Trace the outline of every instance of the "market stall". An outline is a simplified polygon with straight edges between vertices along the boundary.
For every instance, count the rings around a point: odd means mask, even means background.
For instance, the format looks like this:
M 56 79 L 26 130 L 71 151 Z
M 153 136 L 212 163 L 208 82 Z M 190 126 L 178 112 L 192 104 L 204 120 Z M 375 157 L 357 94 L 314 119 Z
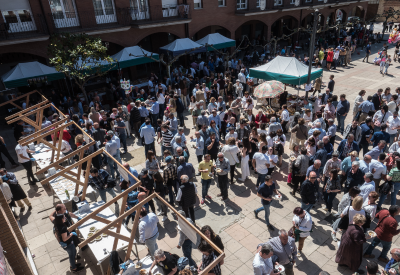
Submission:
M 158 54 L 147 51 L 138 46 L 133 46 L 131 47 L 127 47 L 111 57 L 118 62 L 118 65 L 120 69 L 138 65 L 153 62 L 155 61 L 153 60 L 148 57 L 152 57 L 154 59 L 159 60 L 159 56 Z
M 66 78 L 63 73 L 56 71 L 56 69 L 52 67 L 47 66 L 39 62 L 35 61 L 33 62 L 19 63 L 12 69 L 1 77 L 2 81 L 6 88 L 12 88 L 30 85 L 30 84 L 43 83 Z
M 281 82 L 285 84 L 300 85 L 307 83 L 308 73 L 309 67 L 301 62 L 297 59 L 293 57 L 289 57 L 277 56 L 271 61 L 261 66 L 254 68 L 250 68 L 250 77 L 262 79 L 269 81 L 272 80 L 276 80 Z M 311 71 L 311 80 L 321 77 L 324 69 L 319 69 L 313 68 Z
M 197 53 L 206 52 L 206 47 L 197 43 L 193 41 L 188 38 L 183 38 L 181 39 L 177 39 L 171 43 L 165 46 L 161 47 L 160 48 L 160 52 L 163 53 L 172 54 L 170 55 L 175 56 L 188 52 L 193 53 Z
M 218 33 L 212 33 L 214 34 L 209 34 L 203 38 L 195 42 L 197 43 L 204 46 L 208 45 L 207 49 L 209 51 L 214 51 L 215 49 L 219 49 L 231 47 L 235 47 L 236 43 L 236 41 L 232 39 L 230 39 Z M 209 45 L 212 45 L 212 47 L 210 46 Z

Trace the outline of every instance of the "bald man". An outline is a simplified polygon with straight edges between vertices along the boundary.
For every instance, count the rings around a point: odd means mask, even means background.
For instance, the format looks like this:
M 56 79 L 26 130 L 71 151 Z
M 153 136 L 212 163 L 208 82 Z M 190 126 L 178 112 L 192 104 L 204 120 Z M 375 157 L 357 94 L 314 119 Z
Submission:
M 314 171 L 310 171 L 309 174 L 308 178 L 302 183 L 300 191 L 301 199 L 302 199 L 301 208 L 306 211 L 309 212 L 313 206 L 317 201 L 317 198 L 316 193 L 318 192 L 318 188 L 317 173 Z

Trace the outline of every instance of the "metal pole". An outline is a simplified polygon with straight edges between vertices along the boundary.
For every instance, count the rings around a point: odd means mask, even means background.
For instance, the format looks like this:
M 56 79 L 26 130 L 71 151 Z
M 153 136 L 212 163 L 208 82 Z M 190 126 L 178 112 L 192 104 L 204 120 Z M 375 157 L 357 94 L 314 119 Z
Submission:
M 308 75 L 307 80 L 307 84 L 310 84 L 311 80 L 311 76 L 312 64 L 313 55 L 315 43 L 315 38 L 317 27 L 319 12 L 317 8 L 314 12 L 314 16 L 313 29 L 310 40 L 310 44 L 309 61 Z M 308 96 L 308 91 L 306 91 L 305 99 L 306 98 L 307 100 Z

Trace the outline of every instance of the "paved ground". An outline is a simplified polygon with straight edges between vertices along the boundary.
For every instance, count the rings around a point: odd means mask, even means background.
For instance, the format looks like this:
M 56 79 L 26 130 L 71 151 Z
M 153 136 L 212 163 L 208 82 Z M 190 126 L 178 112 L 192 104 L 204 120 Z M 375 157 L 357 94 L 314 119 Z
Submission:
M 226 258 L 225 263 L 222 267 L 223 274 L 252 274 L 252 262 L 257 244 L 266 241 L 271 237 L 277 235 L 277 230 L 268 232 L 262 213 L 259 219 L 255 219 L 253 210 L 260 206 L 260 199 L 256 196 L 255 179 L 253 174 L 245 183 L 236 183 L 229 188 L 229 200 L 225 203 L 215 196 L 220 192 L 214 182 L 210 190 L 213 201 L 201 206 L 197 204 L 196 209 L 197 224 L 200 226 L 208 224 L 221 236 L 225 245 Z M 26 191 L 34 207 L 32 212 L 21 213 L 20 223 L 30 249 L 35 256 L 34 260 L 39 275 L 56 274 L 69 274 L 69 266 L 67 253 L 61 249 L 52 234 L 52 226 L 47 217 L 54 208 L 50 191 L 43 188 L 39 183 L 38 188 L 33 188 L 28 185 L 25 172 L 21 166 L 14 170 L 21 184 Z M 330 74 L 334 74 L 336 83 L 334 93 L 338 95 L 344 93 L 350 102 L 352 107 L 356 96 L 361 89 L 366 89 L 367 95 L 371 95 L 379 88 L 391 87 L 392 91 L 399 85 L 397 79 L 400 75 L 398 62 L 389 68 L 390 75 L 383 77 L 379 73 L 379 67 L 371 64 L 361 62 L 363 51 L 358 55 L 357 50 L 349 67 L 341 68 L 331 72 L 325 71 L 323 79 L 326 83 Z M 338 267 L 334 261 L 338 243 L 332 241 L 330 237 L 331 228 L 320 205 L 311 210 L 314 223 L 314 228 L 311 237 L 307 238 L 303 251 L 304 255 L 298 263 L 295 273 L 312 275 L 317 274 L 321 269 L 327 271 L 331 274 L 351 274 L 349 270 Z M 290 188 L 285 184 L 288 171 L 286 156 L 282 167 L 274 172 L 273 177 L 278 183 L 280 191 L 284 196 L 281 202 L 273 201 L 270 220 L 275 227 L 288 230 L 291 226 L 292 212 L 295 207 L 300 205 L 299 200 L 289 195 Z M 159 247 L 170 252 L 182 254 L 176 247 L 178 240 L 176 228 L 177 224 L 169 213 L 169 220 L 159 224 L 160 233 Z M 129 139 L 129 153 L 124 156 L 122 160 L 127 161 L 139 171 L 142 167 L 144 152 L 143 147 L 133 144 L 133 140 Z M 81 253 L 86 269 L 80 274 L 100 274 L 100 270 L 90 250 Z M 12 155 L 17 159 L 13 149 L 16 144 L 12 136 L 12 130 L 4 127 L 0 131 L 0 135 L 4 137 Z M 193 134 L 191 118 L 188 114 L 186 122 L 186 136 Z M 197 168 L 197 160 L 193 151 L 189 160 Z M 141 257 L 147 253 L 147 249 L 139 244 L 139 253 Z M 198 262 L 201 258 L 199 252 L 193 251 L 194 259 Z M 400 239 L 395 236 L 393 246 L 397 248 L 400 244 Z M 372 47 L 375 54 L 382 44 Z M 160 147 L 156 146 L 156 152 L 160 154 Z M 334 202 L 335 208 L 338 203 L 339 196 Z M 347 116 L 346 124 L 350 122 L 351 117 Z M 393 55 L 393 46 L 388 52 Z M 374 250 L 374 255 L 378 256 L 378 250 Z M 366 267 L 365 259 L 361 267 Z M 241 171 L 237 171 L 237 179 Z M 199 177 L 196 182 L 200 186 Z M 291 89 L 289 92 L 298 93 Z M 374 58 L 372 54 L 370 61 Z M 290 152 L 287 147 L 285 151 Z M 340 141 L 339 136 L 336 142 Z

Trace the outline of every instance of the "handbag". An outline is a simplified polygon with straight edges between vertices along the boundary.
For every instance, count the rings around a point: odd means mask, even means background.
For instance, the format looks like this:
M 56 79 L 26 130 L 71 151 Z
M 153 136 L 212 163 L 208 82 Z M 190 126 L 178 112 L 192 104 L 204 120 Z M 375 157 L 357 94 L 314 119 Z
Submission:
M 346 215 L 343 216 L 339 222 L 338 227 L 339 229 L 346 230 L 348 228 L 349 224 L 349 214 L 350 206 L 348 206 L 348 210 L 346 214 Z

